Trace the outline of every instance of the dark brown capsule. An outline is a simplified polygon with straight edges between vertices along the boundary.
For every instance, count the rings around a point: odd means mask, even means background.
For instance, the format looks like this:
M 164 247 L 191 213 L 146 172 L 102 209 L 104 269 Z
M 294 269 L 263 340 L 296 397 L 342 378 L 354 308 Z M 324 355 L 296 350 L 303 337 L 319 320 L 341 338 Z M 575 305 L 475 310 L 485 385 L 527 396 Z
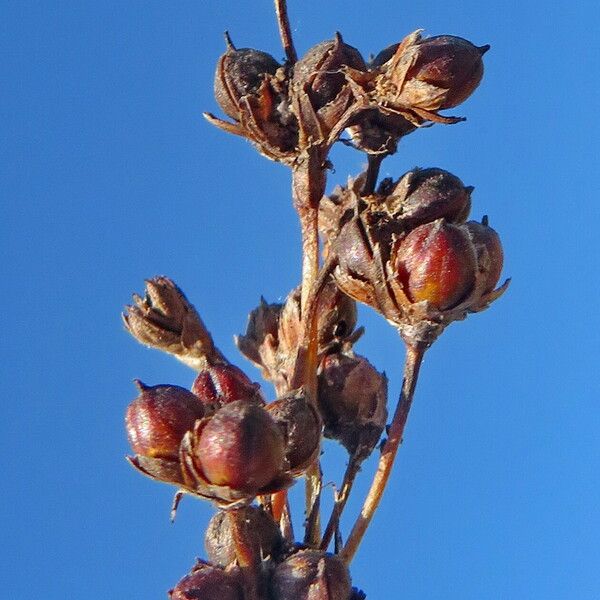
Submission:
M 280 65 L 271 55 L 261 51 L 248 48 L 236 49 L 230 44 L 228 49 L 220 58 L 217 64 L 214 83 L 214 93 L 218 104 L 227 115 L 235 119 L 239 118 L 239 102 L 245 95 L 255 94 L 267 75 L 274 75 Z
M 338 33 L 334 39 L 322 42 L 312 47 L 294 67 L 293 86 L 303 87 L 308 94 L 314 109 L 318 110 L 336 98 L 346 82 L 346 77 L 343 70 L 346 66 L 361 71 L 366 71 L 367 68 L 363 58 L 357 49 L 345 43 Z
M 243 600 L 243 592 L 237 576 L 233 573 L 228 572 L 219 567 L 201 562 L 196 565 L 191 573 L 182 578 L 175 587 L 169 592 L 170 600 Z
M 285 453 L 291 472 L 298 474 L 302 472 L 313 462 L 320 447 L 322 423 L 319 416 L 314 407 L 307 400 L 302 392 L 293 392 L 267 405 L 267 410 L 282 432 L 285 440 Z
M 249 506 L 237 510 L 247 526 L 245 530 L 251 533 L 252 539 L 248 541 L 252 547 L 258 551 L 263 558 L 278 556 L 283 544 L 283 540 L 278 526 L 270 515 L 260 507 L 254 506 Z M 205 546 L 208 557 L 211 562 L 224 567 L 234 563 L 237 558 L 232 524 L 227 511 L 218 511 L 210 521 L 205 534 Z
M 272 576 L 271 583 L 272 600 L 310 600 L 318 598 L 318 600 L 349 600 L 352 590 L 349 571 L 341 559 L 337 556 L 315 550 L 301 550 L 277 566 Z
M 503 266 L 503 249 L 499 236 L 496 231 L 487 225 L 487 218 L 484 218 L 484 222 L 480 223 L 472 220 L 464 225 L 476 250 L 478 267 L 484 278 L 483 293 L 487 293 L 492 291 L 498 282 L 500 277 Z

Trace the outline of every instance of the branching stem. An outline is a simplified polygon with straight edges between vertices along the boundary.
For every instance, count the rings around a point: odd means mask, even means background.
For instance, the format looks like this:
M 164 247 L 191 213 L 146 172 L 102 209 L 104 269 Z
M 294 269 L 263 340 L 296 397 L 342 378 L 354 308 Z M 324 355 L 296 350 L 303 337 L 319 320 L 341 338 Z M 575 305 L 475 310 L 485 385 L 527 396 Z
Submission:
M 382 449 L 376 473 L 360 513 L 341 553 L 341 557 L 347 565 L 351 562 L 360 544 L 374 514 L 380 502 L 391 472 L 396 454 L 402 439 L 409 412 L 411 407 L 420 368 L 426 348 L 423 344 L 418 343 L 414 345 L 407 345 L 403 384 L 400 396 L 392 422 L 389 428 L 387 440 Z

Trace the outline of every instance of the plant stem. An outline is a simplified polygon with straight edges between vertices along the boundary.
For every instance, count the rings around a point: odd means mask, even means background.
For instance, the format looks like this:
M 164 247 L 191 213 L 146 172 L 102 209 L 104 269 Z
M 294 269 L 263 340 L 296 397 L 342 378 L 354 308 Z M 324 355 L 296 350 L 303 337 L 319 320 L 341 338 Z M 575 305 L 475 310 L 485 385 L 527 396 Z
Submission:
M 318 207 L 325 190 L 325 174 L 322 166 L 321 153 L 316 149 L 309 150 L 293 169 L 292 180 L 292 188 L 294 204 L 300 218 L 302 235 L 302 277 L 301 312 L 304 331 L 303 338 L 307 343 L 307 348 L 302 348 L 302 352 L 306 352 L 302 385 L 312 402 L 316 402 L 317 380 L 317 363 L 318 343 L 317 318 L 309 318 L 308 302 L 319 273 Z M 318 459 L 306 472 L 306 514 L 307 518 L 306 541 L 312 545 L 319 545 L 320 527 L 319 506 L 321 483 L 321 472 Z
M 340 490 L 336 495 L 334 506 L 328 523 L 324 532 L 321 544 L 321 549 L 326 550 L 335 532 L 339 525 L 339 521 L 349 496 L 357 474 L 360 470 L 360 462 L 353 454 L 350 458 L 346 469 Z
M 377 155 L 368 154 L 368 164 L 364 183 L 361 192 L 361 194 L 366 196 L 374 193 L 378 178 L 381 164 L 383 160 L 388 154 L 375 154 Z
M 400 396 L 392 422 L 389 428 L 387 440 L 382 449 L 377 469 L 372 484 L 359 515 L 340 555 L 347 565 L 351 562 L 358 548 L 374 514 L 379 504 L 389 478 L 396 454 L 402 439 L 404 430 L 412 402 L 420 368 L 427 345 L 417 343 L 413 345 L 407 344 L 403 383 Z
M 297 54 L 295 49 L 293 43 L 287 9 L 286 0 L 275 0 L 275 7 L 282 46 L 283 46 L 288 62 L 294 64 L 297 60 Z
M 244 515 L 244 509 L 226 511 L 227 518 L 229 519 L 232 531 L 235 548 L 237 562 L 242 574 L 244 582 L 244 597 L 248 600 L 261 600 L 264 596 L 264 583 L 262 579 L 261 564 L 261 558 L 257 553 L 257 549 L 259 545 L 257 532 L 250 530 Z

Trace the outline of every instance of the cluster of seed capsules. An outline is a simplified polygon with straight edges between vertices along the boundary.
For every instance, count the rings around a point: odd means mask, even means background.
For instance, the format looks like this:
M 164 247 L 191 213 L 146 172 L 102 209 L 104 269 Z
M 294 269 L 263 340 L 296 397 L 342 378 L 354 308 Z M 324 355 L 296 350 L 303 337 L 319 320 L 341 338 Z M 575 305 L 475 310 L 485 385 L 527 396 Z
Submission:
M 385 179 L 377 186 L 367 185 L 368 173 L 351 180 L 320 201 L 319 223 L 324 259 L 335 267 L 318 300 L 318 391 L 315 399 L 293 384 L 302 332 L 300 289 L 294 290 L 282 304 L 261 303 L 250 315 L 247 331 L 236 339 L 239 350 L 275 388 L 277 399 L 268 403 L 261 388 L 221 354 L 195 310 L 178 287 L 166 276 L 148 280 L 145 297 L 136 296 L 125 316 L 126 327 L 141 343 L 171 353 L 199 373 L 190 389 L 172 385 L 147 386 L 138 380 L 139 396 L 129 405 L 126 415 L 127 434 L 134 455 L 127 458 L 134 467 L 151 478 L 174 485 L 181 492 L 212 501 L 219 510 L 206 530 L 207 561 L 199 561 L 170 593 L 171 600 L 245 600 L 257 597 L 273 600 L 358 600 L 365 595 L 352 587 L 347 567 L 337 555 L 284 538 L 270 500 L 287 488 L 311 466 L 320 453 L 323 435 L 341 442 L 357 466 L 378 444 L 387 420 L 387 378 L 352 349 L 363 330 L 356 328 L 356 300 L 373 307 L 395 326 L 408 344 L 431 344 L 449 323 L 485 308 L 504 291 L 506 284 L 495 290 L 504 262 L 499 237 L 486 221 L 468 221 L 472 189 L 446 170 L 414 169 L 397 180 Z M 269 54 L 253 49 L 236 49 L 230 41 L 216 68 L 215 99 L 232 122 L 205 115 L 216 126 L 250 140 L 263 155 L 294 167 L 317 147 L 325 169 L 327 150 L 346 131 L 353 146 L 373 156 L 392 154 L 401 138 L 429 122 L 454 123 L 463 120 L 438 113 L 464 101 L 478 85 L 483 73 L 482 56 L 487 49 L 453 36 L 423 37 L 418 31 L 379 53 L 369 64 L 338 35 L 311 48 L 299 62 L 280 64 Z M 260 593 L 249 592 L 242 566 L 244 547 L 260 558 Z
M 166 276 L 148 280 L 145 297 L 135 296 L 125 315 L 126 328 L 142 343 L 172 353 L 188 363 L 191 355 L 202 365 L 190 390 L 176 385 L 148 386 L 136 379 L 139 395 L 126 410 L 126 432 L 134 455 L 127 458 L 137 470 L 154 479 L 175 485 L 180 492 L 212 501 L 219 508 L 206 533 L 206 546 L 209 562 L 198 562 L 192 570 L 171 592 L 172 599 L 197 598 L 216 599 L 243 598 L 243 579 L 239 570 L 236 543 L 227 514 L 248 524 L 245 543 L 261 556 L 261 575 L 273 599 L 305 598 L 299 588 L 322 587 L 325 599 L 360 598 L 360 593 L 351 588 L 348 570 L 337 556 L 285 540 L 268 507 L 270 495 L 288 488 L 314 461 L 320 452 L 323 433 L 344 445 L 355 459 L 361 461 L 372 452 L 386 424 L 387 380 L 364 357 L 354 354 L 352 346 L 362 332 L 356 327 L 356 305 L 330 281 L 325 287 L 319 303 L 319 391 L 317 403 L 308 398 L 303 389 L 289 390 L 300 333 L 299 290 L 294 290 L 283 304 L 268 304 L 263 301 L 250 315 L 247 331 L 236 339 L 241 352 L 262 370 L 264 375 L 281 393 L 276 400 L 266 403 L 262 390 L 240 369 L 227 361 L 213 344 L 197 313 L 178 287 Z

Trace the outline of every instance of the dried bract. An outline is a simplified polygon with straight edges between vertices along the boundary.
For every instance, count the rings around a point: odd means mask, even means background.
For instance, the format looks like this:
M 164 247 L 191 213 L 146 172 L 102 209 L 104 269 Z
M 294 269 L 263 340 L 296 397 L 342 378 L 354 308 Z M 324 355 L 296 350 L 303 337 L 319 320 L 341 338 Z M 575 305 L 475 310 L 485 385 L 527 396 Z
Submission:
M 224 361 L 223 356 L 215 346 L 211 336 L 194 307 L 173 281 L 165 276 L 158 276 L 146 281 L 146 293 L 143 298 L 134 293 L 134 305 L 127 306 L 123 319 L 126 329 L 142 344 L 159 349 L 171 354 L 192 368 L 199 370 L 207 364 Z

